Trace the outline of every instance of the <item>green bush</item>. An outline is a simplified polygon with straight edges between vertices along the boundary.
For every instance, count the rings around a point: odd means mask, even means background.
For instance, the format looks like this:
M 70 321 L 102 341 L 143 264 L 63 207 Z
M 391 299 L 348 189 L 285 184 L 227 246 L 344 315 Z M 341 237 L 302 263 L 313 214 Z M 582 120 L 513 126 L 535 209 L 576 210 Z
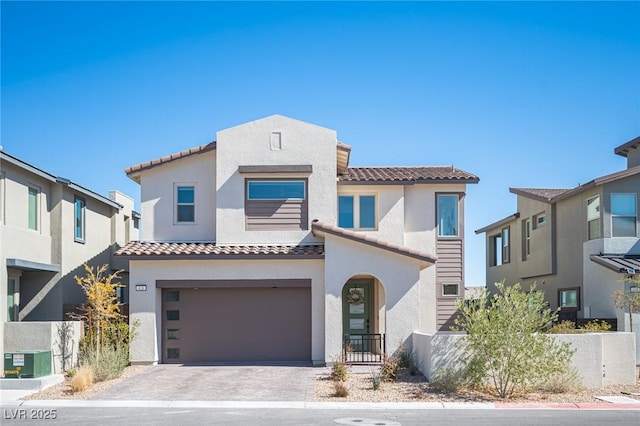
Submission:
M 371 375 L 372 384 L 373 390 L 379 390 L 381 386 L 382 382 L 382 374 L 378 371 L 372 370 Z
M 543 293 L 536 291 L 535 285 L 527 292 L 523 291 L 519 283 L 508 287 L 501 283 L 496 283 L 497 292 L 490 299 L 485 289 L 478 298 L 455 303 L 459 313 L 455 321 L 457 328 L 467 333 L 465 360 L 468 366 L 468 376 L 472 383 L 478 385 L 489 384 L 501 398 L 511 397 L 515 392 L 523 391 L 532 386 L 539 386 L 554 376 L 567 372 L 573 353 L 568 343 L 558 342 L 555 338 L 544 332 L 557 317 L 557 313 L 552 313 L 545 302 Z

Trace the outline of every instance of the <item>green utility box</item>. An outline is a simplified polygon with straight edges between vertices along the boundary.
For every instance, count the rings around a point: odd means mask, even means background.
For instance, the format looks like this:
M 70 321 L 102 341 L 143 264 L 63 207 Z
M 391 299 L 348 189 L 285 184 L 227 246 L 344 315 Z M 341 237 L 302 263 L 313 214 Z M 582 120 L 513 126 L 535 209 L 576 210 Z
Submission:
M 51 374 L 51 351 L 21 351 L 13 353 L 4 353 L 4 374 L 5 378 L 32 378 L 46 376 Z

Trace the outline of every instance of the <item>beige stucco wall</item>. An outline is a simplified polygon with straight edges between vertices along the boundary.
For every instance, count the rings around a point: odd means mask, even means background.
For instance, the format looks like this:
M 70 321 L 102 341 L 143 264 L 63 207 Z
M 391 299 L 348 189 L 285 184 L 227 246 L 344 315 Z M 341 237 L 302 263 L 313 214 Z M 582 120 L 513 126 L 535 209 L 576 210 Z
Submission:
M 11 353 L 21 351 L 52 351 L 52 363 L 51 370 L 52 374 L 60 374 L 73 367 L 77 366 L 79 345 L 82 329 L 82 323 L 78 321 L 66 321 L 62 322 L 7 322 L 0 327 L 4 335 L 4 352 Z M 64 340 L 66 340 L 66 349 L 64 349 Z
M 337 209 L 336 182 L 336 152 L 337 136 L 335 131 L 278 115 L 271 116 L 217 132 L 217 168 L 216 172 L 217 210 L 216 238 L 218 244 L 250 244 L 305 243 L 317 241 L 309 229 L 297 231 L 246 231 L 244 207 L 245 197 L 245 179 L 252 177 L 291 178 L 308 178 L 308 212 L 309 221 L 316 219 L 328 223 L 336 223 Z M 258 165 L 312 165 L 312 174 L 304 173 L 239 174 L 238 166 L 255 166 Z M 282 134 L 282 149 L 278 150 L 271 149 L 271 136 L 274 131 Z
M 131 264 L 130 283 L 130 321 L 139 321 L 138 336 L 131 344 L 131 361 L 135 363 L 152 363 L 160 361 L 161 323 L 161 290 L 155 287 L 156 279 L 173 280 L 258 279 L 312 279 L 312 344 L 311 353 L 313 362 L 324 363 L 324 273 L 324 264 L 322 260 L 211 260 L 194 261 L 188 260 L 138 261 L 132 260 Z M 136 284 L 146 284 L 148 291 L 135 291 Z M 223 326 L 232 326 L 230 323 Z
M 216 150 L 177 160 L 145 171 L 140 177 L 141 183 L 141 211 L 142 221 L 141 240 L 146 241 L 216 241 Z M 175 190 L 176 184 L 195 185 L 195 223 L 175 223 Z
M 611 333 L 596 333 L 553 335 L 558 341 L 570 343 L 571 348 L 575 350 L 570 366 L 575 369 L 582 382 L 582 386 L 595 387 L 601 387 L 618 384 L 636 384 L 636 361 L 635 338 L 631 333 Z M 421 372 L 430 380 L 438 369 L 447 367 L 458 368 L 465 368 L 461 362 L 466 340 L 464 335 L 453 333 L 441 333 L 433 334 L 413 333 L 412 338 L 412 346 L 417 365 Z

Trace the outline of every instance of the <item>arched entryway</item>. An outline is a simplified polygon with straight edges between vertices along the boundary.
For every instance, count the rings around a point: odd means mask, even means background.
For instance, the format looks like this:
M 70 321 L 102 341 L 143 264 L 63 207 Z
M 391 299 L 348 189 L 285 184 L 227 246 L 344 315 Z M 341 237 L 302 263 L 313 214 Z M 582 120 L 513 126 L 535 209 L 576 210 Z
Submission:
M 386 318 L 385 290 L 379 279 L 371 275 L 359 275 L 351 278 L 344 284 L 342 291 L 342 314 L 343 348 L 344 359 L 349 363 L 378 363 L 384 360 L 386 346 L 385 342 Z

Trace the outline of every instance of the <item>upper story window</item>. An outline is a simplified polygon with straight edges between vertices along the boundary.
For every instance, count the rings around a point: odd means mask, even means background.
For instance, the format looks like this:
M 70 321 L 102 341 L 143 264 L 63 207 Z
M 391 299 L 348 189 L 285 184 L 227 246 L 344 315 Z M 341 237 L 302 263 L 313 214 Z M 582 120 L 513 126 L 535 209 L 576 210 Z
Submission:
M 77 242 L 85 242 L 85 233 L 86 203 L 84 199 L 75 196 L 74 203 L 74 240 Z
M 501 233 L 502 251 L 502 263 L 510 263 L 510 229 L 511 228 L 507 227 L 502 229 Z
M 247 230 L 308 230 L 308 212 L 307 179 L 247 179 L 246 184 L 245 211 L 246 221 L 245 225 Z
M 527 258 L 531 253 L 531 220 L 526 218 L 523 222 L 523 260 L 527 260 Z
M 637 234 L 636 226 L 637 218 L 637 207 L 636 194 L 611 194 L 611 209 L 612 231 L 612 237 L 635 237 Z
M 438 232 L 438 236 L 443 236 L 448 237 L 455 236 L 459 236 L 459 221 L 458 206 L 459 198 L 458 194 L 437 194 L 437 210 Z
M 338 198 L 338 226 L 343 228 L 360 229 L 376 229 L 377 225 L 376 204 L 376 195 L 340 195 Z
M 176 208 L 175 215 L 177 223 L 195 223 L 195 186 L 191 185 L 176 185 Z
M 545 212 L 541 212 L 533 217 L 533 225 L 534 229 L 538 229 L 546 225 L 547 219 L 546 214 Z
M 587 200 L 587 216 L 588 238 L 589 240 L 594 239 L 601 238 L 601 227 L 600 204 L 600 196 L 596 196 Z
M 28 187 L 28 228 L 32 230 L 38 230 L 39 220 L 39 190 L 34 187 Z
M 248 191 L 247 200 L 287 200 L 292 199 L 297 200 L 301 200 L 305 199 L 305 181 L 248 181 Z

